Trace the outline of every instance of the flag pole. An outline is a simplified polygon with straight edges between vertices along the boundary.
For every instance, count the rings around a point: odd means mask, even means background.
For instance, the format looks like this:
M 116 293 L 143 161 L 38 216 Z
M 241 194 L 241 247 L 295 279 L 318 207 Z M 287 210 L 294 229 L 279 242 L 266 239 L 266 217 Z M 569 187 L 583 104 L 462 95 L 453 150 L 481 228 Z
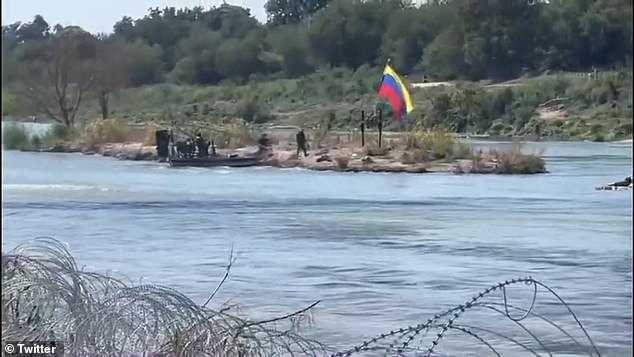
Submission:
M 384 80 L 384 74 L 382 74 L 380 83 L 379 84 L 377 90 L 377 92 L 379 92 Z M 390 64 L 391 60 L 392 59 L 388 57 L 385 64 L 384 69 L 385 71 L 385 67 L 386 67 Z M 376 104 L 373 111 L 374 112 L 376 112 Z

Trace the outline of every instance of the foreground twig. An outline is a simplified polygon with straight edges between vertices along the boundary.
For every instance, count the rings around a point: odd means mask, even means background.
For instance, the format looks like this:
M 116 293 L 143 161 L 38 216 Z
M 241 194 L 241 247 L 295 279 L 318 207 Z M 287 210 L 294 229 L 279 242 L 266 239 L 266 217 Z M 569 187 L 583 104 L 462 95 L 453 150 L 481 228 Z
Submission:
M 234 249 L 233 244 L 232 244 L 229 257 L 229 261 L 224 274 L 222 278 L 219 283 L 206 301 L 203 305 L 203 307 L 206 307 L 220 289 L 228 277 L 232 266 L 235 261 L 233 255 Z

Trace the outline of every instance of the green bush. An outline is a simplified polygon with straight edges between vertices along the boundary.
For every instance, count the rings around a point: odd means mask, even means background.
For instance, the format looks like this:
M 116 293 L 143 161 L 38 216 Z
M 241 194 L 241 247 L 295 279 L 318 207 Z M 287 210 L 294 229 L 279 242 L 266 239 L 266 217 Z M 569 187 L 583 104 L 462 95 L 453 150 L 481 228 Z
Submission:
M 30 148 L 30 144 L 29 136 L 24 126 L 16 123 L 12 123 L 5 126 L 3 130 L 3 136 L 2 138 L 5 149 L 10 150 L 24 150 Z
M 592 140 L 595 142 L 605 142 L 605 138 L 604 136 L 600 134 L 596 134 Z
M 633 126 L 632 122 L 627 122 L 629 123 L 623 123 L 619 125 L 618 126 L 615 131 L 615 135 L 623 137 L 626 136 L 631 136 L 633 131 Z
M 3 84 L 2 93 L 2 114 L 3 116 L 7 115 L 11 115 L 15 113 L 17 108 L 16 101 L 16 95 L 7 89 L 3 87 L 5 86 Z
M 31 139 L 31 147 L 38 150 L 40 149 L 42 144 L 41 141 L 40 137 L 38 135 L 34 135 Z
M 504 123 L 496 122 L 498 123 L 494 123 L 489 129 L 489 134 L 492 135 L 500 135 L 503 131 L 505 129 L 505 125 Z
M 246 122 L 251 123 L 263 123 L 271 120 L 274 118 L 269 109 L 268 106 L 256 97 L 244 99 L 237 103 L 236 115 L 242 119 Z

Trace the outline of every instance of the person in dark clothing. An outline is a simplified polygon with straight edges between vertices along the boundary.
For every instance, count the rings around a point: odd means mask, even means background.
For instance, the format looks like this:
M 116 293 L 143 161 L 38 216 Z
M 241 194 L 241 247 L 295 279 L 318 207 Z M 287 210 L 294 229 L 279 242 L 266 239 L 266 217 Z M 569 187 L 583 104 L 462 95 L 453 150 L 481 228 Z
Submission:
M 633 177 L 629 176 L 622 181 L 613 183 L 608 185 L 608 186 L 615 187 L 629 187 L 632 183 L 632 178 Z
M 297 154 L 298 158 L 301 150 L 304 154 L 304 158 L 308 156 L 307 149 L 306 137 L 305 136 L 304 129 L 302 129 L 297 133 L 296 137 L 297 147 Z
M 268 147 L 270 142 L 268 137 L 265 133 L 261 135 L 258 140 L 258 145 L 262 148 L 260 149 L 264 149 Z
M 205 143 L 200 133 L 197 133 L 195 139 L 195 145 L 197 149 L 198 153 L 198 157 L 202 157 L 207 156 L 204 154 L 205 148 Z

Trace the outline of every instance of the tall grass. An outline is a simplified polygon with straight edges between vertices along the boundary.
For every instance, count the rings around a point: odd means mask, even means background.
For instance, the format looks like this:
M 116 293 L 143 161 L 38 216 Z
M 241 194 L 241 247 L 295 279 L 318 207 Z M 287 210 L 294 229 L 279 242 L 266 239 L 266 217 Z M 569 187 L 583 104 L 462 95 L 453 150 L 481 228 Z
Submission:
M 491 150 L 489 154 L 493 157 L 496 163 L 495 172 L 501 174 L 526 174 L 543 173 L 547 172 L 545 168 L 545 163 L 542 157 L 542 152 L 531 154 L 522 153 L 521 145 L 515 145 L 509 150 Z
M 221 125 L 215 125 L 210 128 L 212 138 L 215 140 L 215 145 L 220 148 L 236 148 L 257 144 L 257 136 L 252 127 L 247 124 L 245 121 L 235 120 Z
M 363 152 L 364 150 L 365 155 L 370 156 L 385 156 L 389 153 L 389 149 L 385 146 L 380 147 L 376 144 L 372 144 L 365 146 Z
M 434 160 L 464 158 L 469 154 L 470 150 L 466 145 L 458 141 L 449 131 L 441 129 L 429 129 L 425 130 L 413 130 L 405 134 L 403 140 L 403 144 L 407 150 L 419 152 L 415 157 L 423 160 L 430 159 Z
M 83 145 L 95 149 L 99 144 L 124 142 L 128 140 L 131 132 L 131 130 L 126 121 L 119 119 L 109 119 L 105 120 L 98 120 L 94 121 L 85 127 L 80 138 Z
M 150 284 L 130 285 L 121 280 L 97 273 L 82 270 L 61 242 L 44 237 L 27 246 L 21 246 L 2 256 L 2 339 L 25 341 L 50 340 L 65 341 L 65 352 L 71 356 L 129 356 L 140 353 L 153 356 L 161 355 L 239 357 L 285 355 L 292 356 L 313 356 L 323 352 L 322 345 L 297 335 L 297 321 L 304 320 L 314 304 L 293 314 L 266 320 L 254 320 L 238 317 L 230 306 L 219 306 L 216 310 L 206 306 L 228 275 L 230 264 L 220 284 L 204 305 L 197 304 L 179 292 L 168 287 Z M 286 329 L 278 329 L 283 324 L 289 325 Z
M 23 150 L 31 148 L 31 144 L 29 136 L 25 127 L 22 125 L 14 123 L 11 123 L 6 125 L 3 129 L 2 138 L 3 145 L 5 149 L 10 150 Z

